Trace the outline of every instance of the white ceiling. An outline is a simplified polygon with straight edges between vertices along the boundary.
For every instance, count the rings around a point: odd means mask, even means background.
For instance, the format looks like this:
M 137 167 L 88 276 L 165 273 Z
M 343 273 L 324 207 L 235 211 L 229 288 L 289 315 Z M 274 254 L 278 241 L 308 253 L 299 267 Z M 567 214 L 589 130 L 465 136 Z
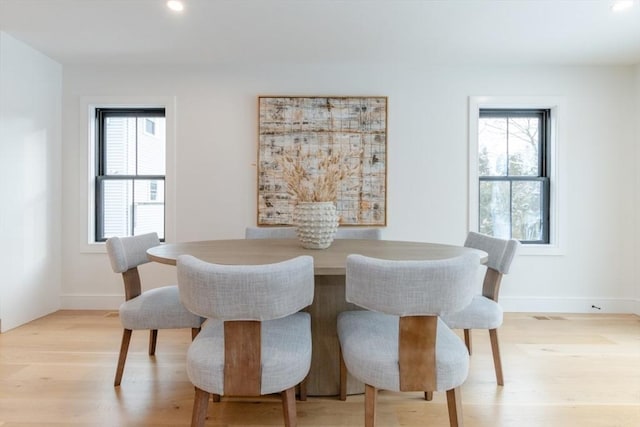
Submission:
M 421 64 L 552 64 L 583 65 L 640 64 L 640 3 L 625 13 L 612 13 L 610 0 L 220 0 L 185 0 L 186 10 L 180 14 L 171 13 L 165 6 L 165 0 L 0 0 L 0 29 L 25 42 L 63 64 L 93 63 L 104 64 L 195 64 L 283 62 L 292 63 L 351 63 L 409 62 Z

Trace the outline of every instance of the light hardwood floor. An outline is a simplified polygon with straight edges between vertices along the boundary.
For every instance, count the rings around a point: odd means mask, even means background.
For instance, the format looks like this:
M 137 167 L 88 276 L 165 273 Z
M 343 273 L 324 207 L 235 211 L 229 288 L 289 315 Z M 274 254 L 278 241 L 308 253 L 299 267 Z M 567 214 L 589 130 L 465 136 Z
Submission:
M 134 332 L 121 387 L 112 387 L 122 329 L 116 313 L 95 311 L 61 311 L 0 335 L 0 426 L 189 426 L 194 390 L 186 376 L 184 356 L 190 341 L 190 331 L 159 331 L 156 357 L 147 356 L 147 332 Z M 487 331 L 475 331 L 469 377 L 462 389 L 464 422 L 467 427 L 490 427 L 615 426 L 640 427 L 640 317 L 631 315 L 561 315 L 507 314 L 500 335 L 506 386 L 500 388 L 495 382 Z M 413 426 L 448 426 L 445 393 L 435 393 L 433 402 L 423 401 L 421 393 L 393 393 L 384 391 L 379 394 L 378 427 Z M 283 422 L 280 402 L 275 396 L 256 399 L 227 399 L 209 406 L 207 426 L 282 426 Z M 297 402 L 299 426 L 363 426 L 363 396 L 350 396 L 345 403 L 330 397 L 311 397 L 305 402 Z

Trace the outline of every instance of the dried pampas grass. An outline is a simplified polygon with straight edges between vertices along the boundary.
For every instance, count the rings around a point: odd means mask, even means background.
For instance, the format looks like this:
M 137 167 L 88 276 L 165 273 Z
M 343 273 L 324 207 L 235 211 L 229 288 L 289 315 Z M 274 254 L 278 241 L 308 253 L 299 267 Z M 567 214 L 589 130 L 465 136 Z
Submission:
M 352 165 L 349 159 L 360 156 L 360 152 L 354 151 L 349 152 L 335 151 L 324 152 L 319 150 L 303 152 L 299 145 L 297 148 L 284 151 L 278 162 L 283 174 L 283 179 L 287 185 L 288 193 L 301 202 L 317 202 L 336 201 L 340 185 L 343 180 L 356 176 L 360 169 L 360 163 Z

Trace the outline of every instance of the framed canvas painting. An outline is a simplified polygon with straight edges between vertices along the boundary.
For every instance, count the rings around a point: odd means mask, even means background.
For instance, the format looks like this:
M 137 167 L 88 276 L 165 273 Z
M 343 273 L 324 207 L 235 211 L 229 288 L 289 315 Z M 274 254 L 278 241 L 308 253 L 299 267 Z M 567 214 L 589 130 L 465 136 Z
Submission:
M 329 164 L 329 180 L 341 175 L 335 193 L 335 202 L 341 225 L 356 225 L 377 226 L 386 225 L 387 135 L 387 96 L 337 96 L 333 97 L 313 96 L 259 96 L 258 101 L 259 114 L 258 173 L 258 225 L 291 225 L 293 208 L 301 195 L 291 191 L 291 170 L 296 170 L 316 186 L 323 186 Z

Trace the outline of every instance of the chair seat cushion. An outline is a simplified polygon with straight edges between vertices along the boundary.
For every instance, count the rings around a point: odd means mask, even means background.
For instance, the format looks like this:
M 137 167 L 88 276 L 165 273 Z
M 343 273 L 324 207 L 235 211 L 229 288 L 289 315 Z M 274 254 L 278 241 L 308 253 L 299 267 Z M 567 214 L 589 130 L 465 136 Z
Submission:
M 123 303 L 120 307 L 119 311 L 120 319 L 124 328 L 133 330 L 146 329 L 159 329 L 198 328 L 202 324 L 203 318 L 188 311 L 181 303 L 177 286 L 167 286 L 149 290 L 134 298 Z
M 370 311 L 348 311 L 340 314 L 338 318 L 338 333 L 343 357 L 348 370 L 353 376 L 365 383 L 380 389 L 395 391 L 400 391 L 398 342 L 399 328 L 399 317 Z M 436 340 L 436 376 L 437 390 L 424 390 L 431 391 L 449 390 L 462 384 L 468 376 L 469 359 L 468 352 L 462 340 L 440 320 L 438 320 Z
M 309 372 L 311 360 L 311 336 L 310 315 L 305 312 L 298 312 L 286 317 L 262 322 L 261 333 L 261 347 L 262 365 L 261 394 L 269 394 L 283 391 L 296 385 L 304 379 Z M 213 319 L 208 319 L 204 324 L 202 329 L 190 346 L 187 355 L 187 373 L 192 383 L 197 387 L 210 393 L 224 395 L 224 325 L 221 320 Z
M 473 296 L 472 302 L 465 308 L 458 312 L 441 315 L 442 320 L 452 329 L 497 329 L 503 322 L 503 311 L 500 305 L 494 301 L 481 295 Z

